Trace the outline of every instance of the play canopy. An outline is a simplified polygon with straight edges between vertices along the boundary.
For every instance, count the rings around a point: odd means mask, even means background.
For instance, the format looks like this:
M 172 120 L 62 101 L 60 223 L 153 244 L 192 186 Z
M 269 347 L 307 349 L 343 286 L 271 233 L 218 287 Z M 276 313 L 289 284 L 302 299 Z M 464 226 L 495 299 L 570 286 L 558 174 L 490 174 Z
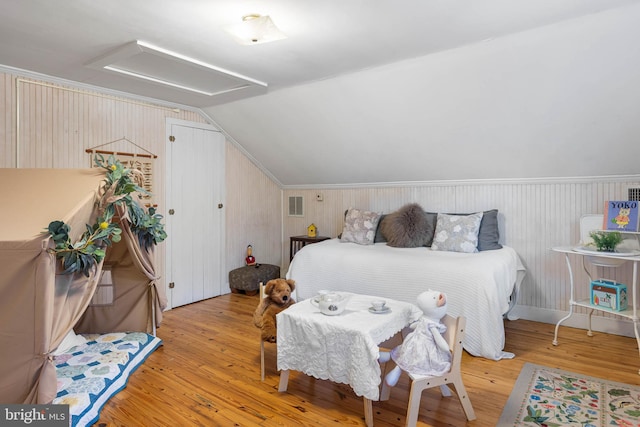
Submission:
M 114 220 L 122 230 L 122 240 L 106 248 L 106 257 L 86 272 L 63 273 L 62 263 L 52 251 L 56 244 L 46 230 L 50 222 L 60 220 L 70 226 L 69 239 L 74 243 L 99 216 L 99 202 L 104 202 L 105 169 L 90 169 L 0 169 L 0 285 L 0 403 L 50 403 L 56 395 L 56 373 L 52 361 L 52 354 L 72 329 L 79 333 L 95 333 L 141 331 L 151 333 L 159 326 L 166 303 L 165 291 L 156 285 L 157 278 L 153 261 L 153 248 L 145 249 L 131 228 L 131 222 L 126 207 L 117 204 Z M 113 289 L 106 301 L 92 302 L 104 268 L 109 270 Z

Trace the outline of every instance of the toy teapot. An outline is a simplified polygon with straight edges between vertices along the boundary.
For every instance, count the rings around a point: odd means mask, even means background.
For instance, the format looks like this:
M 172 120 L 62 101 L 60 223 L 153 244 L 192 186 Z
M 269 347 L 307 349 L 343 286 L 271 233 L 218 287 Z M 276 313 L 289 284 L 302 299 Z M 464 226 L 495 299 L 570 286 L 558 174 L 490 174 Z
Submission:
M 350 295 L 344 295 L 334 292 L 330 292 L 326 293 L 322 293 L 315 297 L 311 299 L 311 303 L 315 306 L 319 308 L 322 314 L 329 315 L 337 315 L 341 314 L 344 310 L 350 298 Z

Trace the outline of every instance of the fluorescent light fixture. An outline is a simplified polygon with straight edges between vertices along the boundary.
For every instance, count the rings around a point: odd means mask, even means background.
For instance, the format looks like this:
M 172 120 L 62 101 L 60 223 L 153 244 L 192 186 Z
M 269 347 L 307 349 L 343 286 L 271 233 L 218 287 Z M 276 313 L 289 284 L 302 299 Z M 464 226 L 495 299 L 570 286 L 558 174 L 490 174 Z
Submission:
M 207 96 L 213 96 L 258 86 L 266 88 L 266 83 L 221 68 L 187 56 L 158 47 L 142 41 L 134 41 L 112 51 L 92 61 L 87 66 L 98 69 L 110 71 L 151 82 Z
M 258 14 L 250 14 L 242 17 L 242 22 L 225 27 L 224 30 L 232 36 L 239 44 L 246 45 L 251 45 L 265 43 L 285 39 L 286 35 L 281 32 L 275 25 L 269 16 L 262 16 Z

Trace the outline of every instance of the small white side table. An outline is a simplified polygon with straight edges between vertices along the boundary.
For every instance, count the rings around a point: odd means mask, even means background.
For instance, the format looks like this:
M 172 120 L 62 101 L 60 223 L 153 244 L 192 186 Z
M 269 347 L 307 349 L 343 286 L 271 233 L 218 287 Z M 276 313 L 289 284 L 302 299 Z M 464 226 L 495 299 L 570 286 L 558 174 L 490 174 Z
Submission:
M 640 255 L 629 256 L 582 251 L 572 247 L 556 247 L 551 250 L 561 253 L 564 253 L 570 279 L 570 306 L 568 315 L 558 321 L 555 328 L 553 345 L 558 345 L 558 331 L 561 323 L 572 316 L 574 311 L 575 306 L 590 308 L 587 336 L 592 336 L 591 323 L 591 318 L 594 310 L 598 310 L 611 313 L 632 320 L 636 339 L 639 349 L 639 357 L 640 355 L 640 336 L 638 328 L 637 292 L 638 278 L 638 264 L 640 261 Z M 593 264 L 599 266 L 615 268 L 632 261 L 633 265 L 631 303 L 631 307 L 623 311 L 617 311 L 604 307 L 591 304 L 590 299 L 576 301 L 574 297 L 574 290 L 575 288 L 574 277 L 569 255 L 575 255 L 581 257 L 582 265 L 587 274 L 591 279 L 591 275 L 585 264 L 585 257 Z M 638 372 L 640 375 L 640 368 Z

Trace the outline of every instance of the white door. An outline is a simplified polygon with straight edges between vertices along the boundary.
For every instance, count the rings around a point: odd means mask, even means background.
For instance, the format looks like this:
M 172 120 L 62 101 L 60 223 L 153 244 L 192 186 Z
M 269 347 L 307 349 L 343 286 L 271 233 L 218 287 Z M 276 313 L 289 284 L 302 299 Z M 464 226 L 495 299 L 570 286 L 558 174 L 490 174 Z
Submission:
M 166 267 L 169 307 L 176 307 L 220 295 L 225 278 L 223 254 L 224 242 L 224 161 L 225 137 L 212 126 L 173 119 L 167 119 L 167 207 L 166 226 L 167 230 Z

